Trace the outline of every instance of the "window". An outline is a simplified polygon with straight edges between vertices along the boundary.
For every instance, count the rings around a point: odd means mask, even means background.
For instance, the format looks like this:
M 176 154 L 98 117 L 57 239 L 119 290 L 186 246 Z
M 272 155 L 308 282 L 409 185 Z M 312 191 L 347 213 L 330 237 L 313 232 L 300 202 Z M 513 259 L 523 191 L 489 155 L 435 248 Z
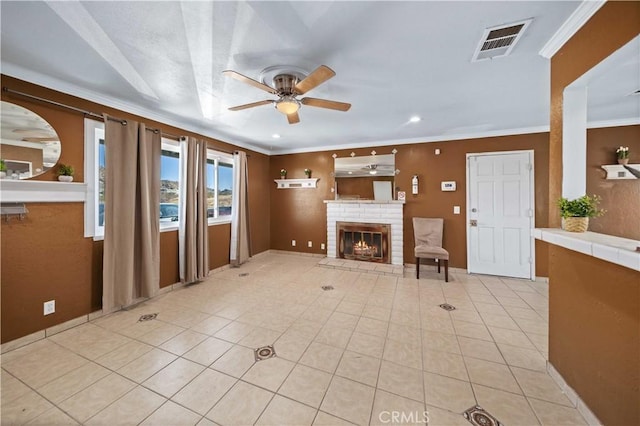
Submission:
M 87 201 L 85 205 L 85 237 L 92 237 L 96 240 L 104 239 L 105 191 L 105 174 L 107 163 L 105 154 L 104 131 L 104 123 L 89 119 L 85 119 L 85 165 L 87 188 Z M 161 162 L 160 203 L 159 209 L 160 213 L 160 224 L 161 230 L 177 228 L 178 223 L 180 199 L 179 183 L 180 163 L 180 146 L 178 142 L 162 138 Z
M 85 118 L 85 165 L 87 189 L 87 201 L 85 205 L 85 237 L 93 237 L 96 241 L 104 238 L 105 190 L 105 173 L 108 163 L 105 154 L 104 131 L 104 123 Z M 229 222 L 231 220 L 233 181 L 233 159 L 231 155 L 207 149 L 207 166 L 206 170 L 207 186 L 208 220 L 210 224 Z M 163 138 L 161 150 L 160 181 L 160 230 L 177 229 L 179 222 L 181 207 L 180 186 L 181 166 L 180 155 L 181 147 L 179 142 Z
M 161 229 L 174 228 L 179 224 L 180 199 L 180 146 L 179 142 L 163 138 L 162 143 L 160 173 L 160 225 Z
M 89 119 L 85 119 L 85 162 L 84 166 L 85 174 L 85 181 L 87 184 L 87 201 L 85 204 L 85 237 L 93 237 L 97 240 L 103 239 L 104 233 L 104 202 L 105 174 L 106 164 L 104 138 L 104 123 Z
M 231 219 L 233 188 L 233 159 L 231 155 L 222 153 L 212 150 L 207 150 L 207 167 L 206 171 L 207 181 L 207 199 L 209 223 L 229 222 Z

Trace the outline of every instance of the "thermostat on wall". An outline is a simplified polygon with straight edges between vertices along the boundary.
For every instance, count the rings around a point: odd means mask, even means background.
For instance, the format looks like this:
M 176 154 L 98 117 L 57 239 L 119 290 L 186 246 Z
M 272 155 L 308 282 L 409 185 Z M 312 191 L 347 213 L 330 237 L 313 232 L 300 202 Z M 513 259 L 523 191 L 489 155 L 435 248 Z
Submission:
M 456 182 L 454 181 L 445 181 L 441 182 L 441 190 L 444 191 L 455 191 L 456 189 Z

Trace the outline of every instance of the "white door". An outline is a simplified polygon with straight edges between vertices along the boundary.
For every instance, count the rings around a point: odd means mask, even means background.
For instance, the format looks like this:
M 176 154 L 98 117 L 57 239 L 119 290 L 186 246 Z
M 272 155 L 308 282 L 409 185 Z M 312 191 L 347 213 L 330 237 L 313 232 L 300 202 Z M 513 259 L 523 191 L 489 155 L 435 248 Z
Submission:
M 534 279 L 533 240 L 530 233 L 534 226 L 533 175 L 533 151 L 528 151 L 467 155 L 467 236 L 468 272 Z

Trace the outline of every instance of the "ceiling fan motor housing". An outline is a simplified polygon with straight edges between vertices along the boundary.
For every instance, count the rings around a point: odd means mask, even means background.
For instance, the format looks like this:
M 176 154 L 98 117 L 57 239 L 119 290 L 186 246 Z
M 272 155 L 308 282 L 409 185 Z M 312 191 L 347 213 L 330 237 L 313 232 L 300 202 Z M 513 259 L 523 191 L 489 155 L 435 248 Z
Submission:
M 294 75 L 290 74 L 279 74 L 273 77 L 273 82 L 276 90 L 279 96 L 291 95 L 295 95 L 295 86 L 299 81 L 298 77 Z

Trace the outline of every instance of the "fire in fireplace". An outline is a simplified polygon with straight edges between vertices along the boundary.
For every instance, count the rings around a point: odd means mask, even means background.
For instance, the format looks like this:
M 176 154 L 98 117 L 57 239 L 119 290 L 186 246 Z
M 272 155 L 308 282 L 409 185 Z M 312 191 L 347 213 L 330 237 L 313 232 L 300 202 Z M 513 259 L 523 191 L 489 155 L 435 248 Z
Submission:
M 384 224 L 351 223 L 345 222 L 337 222 L 338 248 L 338 254 L 340 258 L 385 263 L 390 263 L 390 247 L 389 243 L 390 225 Z

